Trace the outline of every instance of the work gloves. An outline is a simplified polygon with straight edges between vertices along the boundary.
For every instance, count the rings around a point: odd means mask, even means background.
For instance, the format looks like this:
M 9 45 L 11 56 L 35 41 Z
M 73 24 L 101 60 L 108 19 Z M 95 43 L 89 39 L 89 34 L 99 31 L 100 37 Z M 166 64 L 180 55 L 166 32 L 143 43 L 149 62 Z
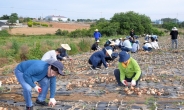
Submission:
M 54 106 L 56 105 L 56 101 L 55 98 L 50 98 L 49 102 L 49 106 L 55 107 Z
M 123 80 L 122 83 L 126 86 L 128 86 L 128 82 L 125 80 Z
M 131 86 L 135 86 L 136 85 L 136 81 L 134 80 L 131 81 Z
M 65 60 L 68 58 L 64 57 L 61 59 Z
M 42 89 L 38 86 L 35 86 L 34 89 L 39 93 L 41 93 Z
M 131 81 L 131 86 L 135 86 L 136 85 L 136 81 L 134 80 Z M 123 80 L 122 83 L 126 86 L 128 86 L 128 82 L 125 80 Z

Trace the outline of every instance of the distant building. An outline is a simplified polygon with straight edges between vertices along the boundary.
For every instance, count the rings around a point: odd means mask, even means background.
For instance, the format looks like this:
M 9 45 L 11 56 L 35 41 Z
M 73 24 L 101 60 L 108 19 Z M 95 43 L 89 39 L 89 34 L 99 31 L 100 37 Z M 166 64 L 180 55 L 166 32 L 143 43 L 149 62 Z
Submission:
M 163 24 L 163 21 L 161 20 L 156 20 L 151 22 L 153 22 L 153 24 Z
M 2 22 L 6 24 L 8 23 L 8 20 L 0 20 L 0 22 Z
M 0 31 L 4 29 L 10 28 L 9 27 L 9 25 L 8 27 L 7 22 L 3 21 L 3 23 L 1 19 L 0 22 Z
M 56 16 L 53 15 L 45 17 L 45 20 L 50 21 L 62 21 L 66 22 L 68 18 L 67 18 L 63 16 Z

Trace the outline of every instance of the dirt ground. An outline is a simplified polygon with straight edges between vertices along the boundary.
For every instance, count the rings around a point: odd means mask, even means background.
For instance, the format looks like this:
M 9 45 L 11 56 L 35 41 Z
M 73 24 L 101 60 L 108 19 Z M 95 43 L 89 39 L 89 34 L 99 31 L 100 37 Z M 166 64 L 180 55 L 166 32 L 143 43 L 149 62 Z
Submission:
M 24 28 L 26 27 L 19 28 L 15 28 L 11 29 L 12 30 L 8 32 L 11 34 L 16 35 L 40 35 L 51 34 L 55 34 L 55 33 L 58 29 L 65 30 L 69 31 L 69 32 L 73 31 L 77 29 L 89 29 L 90 25 L 89 24 L 79 23 L 62 23 L 50 22 L 50 23 L 46 23 L 50 25 L 50 24 L 53 26 L 51 27 L 30 27 Z
M 143 105 L 152 98 L 163 105 L 161 102 L 165 102 L 167 105 L 170 100 L 174 107 L 178 102 L 184 100 L 183 89 L 183 83 L 184 77 L 177 73 L 177 71 L 173 70 L 178 68 L 178 65 L 180 65 L 184 62 L 182 58 L 183 58 L 183 48 L 176 51 L 169 50 L 169 48 L 163 46 L 168 44 L 164 40 L 162 45 L 163 51 L 157 51 L 150 53 L 148 53 L 141 51 L 132 55 L 132 57 L 136 58 L 139 63 L 141 68 L 144 73 L 144 76 L 139 83 L 143 84 L 142 90 L 146 88 L 148 92 L 142 92 L 142 95 L 138 95 L 137 93 L 129 94 L 125 92 L 125 87 L 117 87 L 116 82 L 113 75 L 113 71 L 117 66 L 118 58 L 113 63 L 112 61 L 108 70 L 103 69 L 98 71 L 93 71 L 89 69 L 89 64 L 86 62 L 92 53 L 85 53 L 78 55 L 72 56 L 73 58 L 72 62 L 68 61 L 62 61 L 63 65 L 64 63 L 66 76 L 62 76 L 58 77 L 57 81 L 56 96 L 56 100 L 60 102 L 57 103 L 66 102 L 72 102 L 77 103 L 81 101 L 88 102 L 109 102 L 124 103 L 127 105 L 131 105 L 134 103 L 142 103 L 139 106 Z M 12 106 L 13 104 L 2 103 L 3 100 L 7 100 L 15 102 L 24 102 L 21 90 L 22 90 L 20 85 L 17 81 L 13 73 L 11 72 L 6 75 L 1 74 L 0 79 L 3 83 L 2 85 L 5 87 L 2 93 L 0 93 L 0 107 L 5 108 L 12 108 L 13 110 L 19 109 L 18 106 Z M 149 90 L 153 89 L 158 91 L 164 88 L 162 87 L 170 88 L 170 86 L 173 90 L 169 91 L 172 93 L 161 93 L 164 94 L 160 96 L 155 93 L 148 93 Z M 38 94 L 33 91 L 33 99 L 32 97 L 33 103 L 36 99 Z M 17 64 L 12 64 L 14 65 L 9 65 L 10 68 L 14 68 Z M 172 95 L 173 91 L 177 93 L 181 92 L 181 94 L 174 94 L 174 98 Z M 153 86 L 149 85 L 144 85 L 145 83 L 150 84 L 154 84 Z M 181 81 L 181 84 L 180 84 L 176 81 Z M 183 67 L 178 70 L 182 71 Z M 103 79 L 103 78 L 106 78 L 105 83 Z M 166 63 L 162 65 L 162 61 Z M 146 63 L 150 63 L 149 67 Z M 151 70 L 152 66 L 155 70 Z M 100 78 L 100 82 L 96 80 Z M 0 71 L 3 72 L 3 67 Z M 175 62 L 180 61 L 179 64 Z M 171 65 L 176 64 L 175 67 Z M 49 93 L 47 97 L 49 100 Z M 57 108 L 53 109 L 54 110 L 58 110 Z M 173 62 L 173 58 L 177 58 L 174 60 Z M 95 79 L 94 83 L 92 79 Z M 179 87 L 179 89 L 173 89 Z M 67 109 L 70 110 L 75 110 L 73 109 Z M 179 45 L 184 45 L 183 43 Z M 152 72 L 151 74 L 148 72 Z M 80 81 L 80 85 L 78 85 Z M 107 88 L 112 87 L 113 88 Z
M 142 51 L 130 55 L 137 60 L 139 64 L 144 75 L 143 76 L 140 82 L 140 89 L 141 95 L 132 90 L 128 91 L 134 93 L 129 93 L 125 91 L 126 87 L 116 87 L 117 84 L 114 78 L 113 72 L 116 67 L 117 69 L 118 58 L 111 62 L 108 70 L 103 69 L 96 71 L 90 70 L 89 67 L 88 60 L 92 53 L 87 52 L 79 55 L 72 56 L 73 58 L 72 62 L 68 61 L 62 61 L 65 67 L 64 71 L 66 74 L 66 76 L 60 76 L 57 80 L 56 97 L 55 97 L 58 102 L 72 102 L 77 103 L 81 101 L 88 102 L 96 102 L 94 103 L 103 102 L 111 102 L 122 103 L 122 102 L 126 105 L 131 105 L 134 103 L 140 103 L 144 105 L 146 104 L 144 103 L 153 99 L 159 102 L 166 102 L 166 106 L 170 100 L 171 102 L 171 106 L 174 106 L 184 99 L 183 87 L 184 83 L 184 76 L 180 73 L 184 73 L 184 67 L 179 65 L 183 65 L 184 61 L 183 59 L 184 55 L 184 49 L 183 51 L 184 43 L 183 44 L 184 38 L 181 38 L 179 45 L 179 49 L 175 50 L 170 49 L 169 39 L 163 39 L 159 39 L 159 44 L 162 49 L 158 51 L 154 51 L 149 53 Z M 14 106 L 15 103 L 20 102 L 24 102 L 21 86 L 18 83 L 12 71 L 5 75 L 1 73 L 3 73 L 6 67 L 13 69 L 17 64 L 13 64 L 2 68 L 0 68 L 0 81 L 2 81 L 3 90 L 1 90 L 0 97 L 0 109 L 6 109 L 19 110 L 18 106 Z M 33 103 L 36 99 L 38 94 L 33 91 Z M 13 104 L 7 104 L 7 101 L 13 101 Z M 180 107 L 183 107 L 183 102 L 180 103 Z M 70 25 L 65 25 L 66 30 Z M 33 31 L 34 27 L 29 30 Z M 23 31 L 27 34 L 30 32 Z M 75 29 L 75 25 L 73 25 L 73 29 Z M 47 99 L 49 99 L 49 95 L 48 93 Z M 54 26 L 53 27 L 59 27 L 58 25 Z M 129 110 L 127 109 L 119 109 L 122 110 Z M 44 32 L 48 32 L 45 29 Z M 54 110 L 58 110 L 56 107 Z M 74 110 L 73 108 L 68 110 Z M 157 94 L 160 92 L 162 94 Z M 163 110 L 164 107 L 160 109 Z M 144 41 L 143 39 L 140 40 Z

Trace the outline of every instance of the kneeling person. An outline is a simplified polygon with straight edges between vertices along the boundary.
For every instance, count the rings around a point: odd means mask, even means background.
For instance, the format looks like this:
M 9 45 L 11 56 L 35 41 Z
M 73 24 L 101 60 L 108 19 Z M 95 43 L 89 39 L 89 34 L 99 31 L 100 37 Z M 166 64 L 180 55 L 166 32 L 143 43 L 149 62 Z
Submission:
M 138 86 L 138 81 L 140 80 L 141 74 L 141 70 L 136 60 L 129 56 L 131 55 L 129 54 L 125 51 L 123 51 L 119 53 L 119 58 L 118 69 L 115 69 L 114 72 L 115 77 L 117 82 L 119 86 L 128 86 L 128 82 L 131 82 L 131 86 Z

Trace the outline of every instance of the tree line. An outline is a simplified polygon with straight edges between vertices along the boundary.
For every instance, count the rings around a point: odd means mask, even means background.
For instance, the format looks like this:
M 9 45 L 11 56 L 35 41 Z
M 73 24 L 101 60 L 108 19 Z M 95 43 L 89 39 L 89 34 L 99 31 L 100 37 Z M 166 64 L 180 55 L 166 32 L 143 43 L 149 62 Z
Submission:
M 152 23 L 150 17 L 146 16 L 147 15 L 137 13 L 132 11 L 128 11 L 128 12 L 115 13 L 113 17 L 109 20 L 104 19 L 106 18 L 101 18 L 98 20 L 82 19 L 78 19 L 77 22 L 92 22 L 89 29 L 76 30 L 71 32 L 70 33 L 66 31 L 58 30 L 56 31 L 56 35 L 63 35 L 71 37 L 86 37 L 86 36 L 90 37 L 92 36 L 95 29 L 98 29 L 104 37 L 105 36 L 126 35 L 129 35 L 130 30 L 134 29 L 136 35 L 149 34 L 155 34 L 161 36 L 165 33 L 157 29 L 159 28 L 163 28 L 169 31 L 170 30 L 174 27 L 183 28 L 184 26 L 184 22 L 179 22 L 178 19 L 164 18 L 160 20 L 164 23 L 160 24 L 158 24 L 156 25 Z M 4 16 L 0 17 L 1 20 L 8 20 L 8 22 L 13 24 L 16 20 L 22 20 L 19 22 L 27 22 L 31 20 L 33 20 L 33 18 L 23 18 L 19 17 L 18 19 L 18 15 L 17 13 L 13 13 L 10 16 L 6 15 L 2 15 Z

